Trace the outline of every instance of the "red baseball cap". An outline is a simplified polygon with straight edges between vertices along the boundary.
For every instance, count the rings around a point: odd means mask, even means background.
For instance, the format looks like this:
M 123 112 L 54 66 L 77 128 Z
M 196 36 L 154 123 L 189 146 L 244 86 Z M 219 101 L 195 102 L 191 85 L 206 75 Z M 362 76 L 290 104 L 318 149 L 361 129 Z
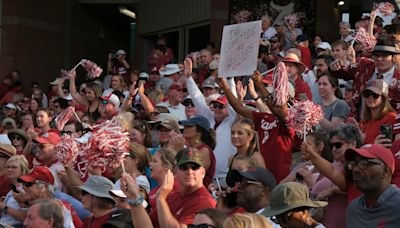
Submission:
M 43 134 L 39 137 L 38 137 L 33 140 L 41 144 L 50 144 L 57 145 L 61 142 L 61 138 L 60 138 L 59 134 L 50 131 Z
M 347 149 L 345 153 L 345 157 L 347 161 L 351 161 L 354 160 L 356 154 L 366 158 L 377 158 L 383 161 L 390 169 L 393 174 L 395 165 L 394 161 L 394 158 L 392 152 L 388 149 L 380 145 L 376 144 L 367 144 L 359 148 L 351 148 Z
M 53 175 L 49 169 L 50 168 L 48 168 L 44 166 L 38 166 L 34 168 L 33 169 L 30 173 L 29 173 L 18 178 L 18 182 L 31 183 L 33 183 L 38 180 L 41 181 L 54 185 L 55 180 Z
M 228 102 L 226 96 L 224 95 L 219 96 L 216 100 L 213 100 L 209 103 L 215 102 L 225 105 L 227 105 Z

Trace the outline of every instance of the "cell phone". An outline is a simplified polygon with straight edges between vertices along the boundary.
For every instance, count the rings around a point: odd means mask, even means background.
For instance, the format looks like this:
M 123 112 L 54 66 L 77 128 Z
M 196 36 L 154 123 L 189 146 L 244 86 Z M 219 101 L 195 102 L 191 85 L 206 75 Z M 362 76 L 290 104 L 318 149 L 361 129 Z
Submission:
M 387 124 L 383 124 L 385 125 L 381 125 L 380 128 L 380 134 L 385 136 L 385 138 L 390 139 L 392 139 L 392 126 Z
M 20 193 L 17 189 L 15 185 L 13 183 L 11 186 L 12 191 L 16 193 Z

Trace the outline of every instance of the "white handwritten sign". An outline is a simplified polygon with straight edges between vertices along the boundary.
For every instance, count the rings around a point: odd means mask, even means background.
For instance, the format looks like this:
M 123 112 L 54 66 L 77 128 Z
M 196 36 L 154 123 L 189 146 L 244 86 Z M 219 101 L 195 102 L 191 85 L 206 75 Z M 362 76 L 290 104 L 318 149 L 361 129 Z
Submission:
M 223 31 L 219 65 L 218 71 L 220 77 L 230 77 L 252 75 L 256 69 L 257 65 L 257 58 L 259 46 L 261 30 L 261 20 L 252 22 L 230 25 L 224 26 Z

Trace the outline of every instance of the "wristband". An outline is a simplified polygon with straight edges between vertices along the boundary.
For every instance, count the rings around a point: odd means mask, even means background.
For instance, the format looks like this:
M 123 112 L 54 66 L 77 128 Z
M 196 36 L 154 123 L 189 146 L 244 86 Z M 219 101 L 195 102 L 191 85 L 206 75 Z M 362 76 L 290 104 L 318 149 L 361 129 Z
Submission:
M 263 99 L 264 100 L 268 100 L 273 98 L 273 96 L 274 95 L 270 94 L 268 96 Z
M 144 201 L 144 197 L 145 196 L 141 195 L 136 199 L 134 200 L 130 199 L 126 199 L 126 202 L 131 206 L 138 207 L 136 206 L 142 205 L 143 205 L 143 204 L 145 200 Z
M 258 96 L 252 100 L 256 101 L 260 99 L 262 97 Z

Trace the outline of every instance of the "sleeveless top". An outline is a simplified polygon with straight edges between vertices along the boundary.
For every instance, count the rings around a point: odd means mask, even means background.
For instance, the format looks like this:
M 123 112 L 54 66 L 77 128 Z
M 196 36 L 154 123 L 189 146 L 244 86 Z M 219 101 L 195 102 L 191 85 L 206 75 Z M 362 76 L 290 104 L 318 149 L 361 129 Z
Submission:
M 99 110 L 98 112 L 98 108 L 100 104 L 99 102 L 99 104 L 94 112 L 90 112 L 90 104 L 89 106 L 86 113 L 89 117 L 89 118 L 94 120 L 95 123 L 100 117 L 101 116 Z
M 206 172 L 205 176 L 203 180 L 203 182 L 204 186 L 208 187 L 208 185 L 212 183 L 212 180 L 215 174 L 216 159 L 215 158 L 213 150 L 206 144 L 204 143 L 196 147 L 196 149 L 200 150 L 203 148 L 207 148 L 209 152 L 210 156 L 210 162 L 211 160 L 210 166 Z

